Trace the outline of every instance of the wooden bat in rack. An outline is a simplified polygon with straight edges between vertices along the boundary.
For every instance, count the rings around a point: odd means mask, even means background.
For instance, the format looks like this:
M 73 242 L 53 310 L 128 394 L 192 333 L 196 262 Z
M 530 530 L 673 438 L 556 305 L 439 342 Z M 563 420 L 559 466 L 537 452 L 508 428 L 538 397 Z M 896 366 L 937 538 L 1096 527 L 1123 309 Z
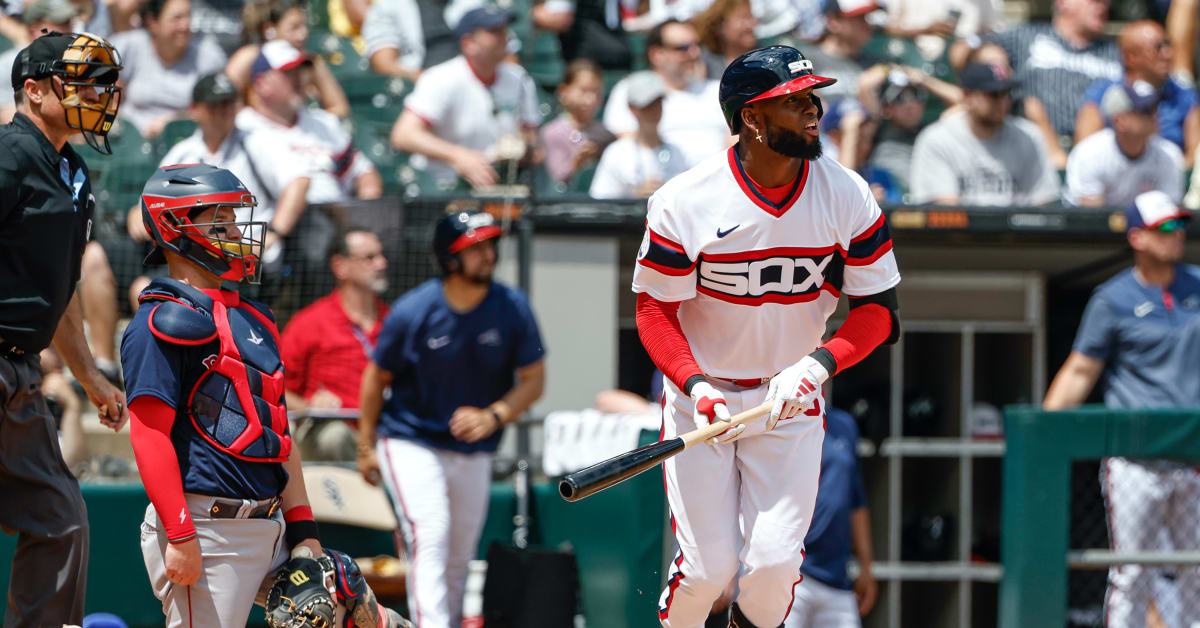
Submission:
M 728 422 L 721 421 L 687 432 L 669 440 L 644 446 L 621 454 L 567 475 L 561 480 L 559 486 L 560 494 L 566 501 L 575 502 L 639 474 L 694 445 L 705 441 L 722 433 L 730 427 L 744 423 L 770 412 L 772 405 L 770 400 L 760 405 L 732 416 Z

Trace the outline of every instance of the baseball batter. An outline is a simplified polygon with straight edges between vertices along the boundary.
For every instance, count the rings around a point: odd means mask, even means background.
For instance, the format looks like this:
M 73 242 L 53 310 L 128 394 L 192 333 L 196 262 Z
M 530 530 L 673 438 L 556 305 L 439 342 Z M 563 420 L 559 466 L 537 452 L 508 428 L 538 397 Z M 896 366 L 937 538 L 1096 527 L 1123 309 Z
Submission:
M 171 277 L 154 280 L 140 295 L 141 306 L 125 331 L 121 352 L 132 418 L 131 442 L 150 502 L 141 529 L 141 548 L 154 593 L 162 602 L 168 626 L 244 626 L 257 596 L 262 604 L 281 566 L 289 577 L 281 581 L 267 610 L 273 626 L 319 626 L 334 619 L 334 604 L 322 573 L 342 585 L 355 580 L 356 568 L 346 556 L 323 552 L 304 485 L 300 457 L 292 445 L 286 412 L 279 334 L 269 307 L 240 298 L 235 286 L 243 279 L 257 279 L 263 241 L 245 234 L 262 233 L 263 222 L 253 222 L 254 198 L 231 172 L 210 165 L 196 164 L 162 167 L 147 181 L 142 198 L 142 221 L 157 247 L 148 259 L 164 258 Z M 347 587 L 351 599 L 362 599 Z
M 804 554 L 803 540 L 813 515 L 824 431 L 821 386 L 829 377 L 854 364 L 900 332 L 894 288 L 900 280 L 887 225 L 863 178 L 822 155 L 817 124 L 823 110 L 814 90 L 836 82 L 814 74 L 811 62 L 793 47 L 773 46 L 748 52 L 731 63 L 720 80 L 720 103 L 737 144 L 666 183 L 649 201 L 647 228 L 634 272 L 639 334 L 651 358 L 664 374 L 663 438 L 670 438 L 770 400 L 775 401 L 767 419 L 729 429 L 704 447 L 667 460 L 664 465 L 665 484 L 678 548 L 657 612 L 663 627 L 702 627 L 712 610 L 733 601 L 729 626 L 779 627 L 788 613 Z M 822 345 L 827 321 L 843 292 L 849 297 L 849 316 L 832 339 Z

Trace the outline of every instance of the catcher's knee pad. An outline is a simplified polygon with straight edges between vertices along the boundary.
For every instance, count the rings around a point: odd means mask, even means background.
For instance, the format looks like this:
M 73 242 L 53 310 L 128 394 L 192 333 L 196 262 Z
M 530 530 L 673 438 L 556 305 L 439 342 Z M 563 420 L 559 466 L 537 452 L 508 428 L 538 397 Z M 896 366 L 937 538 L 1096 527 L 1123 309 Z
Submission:
M 728 625 L 729 628 L 759 628 L 744 616 L 737 603 L 734 603 L 731 608 L 729 624 Z M 784 628 L 781 623 L 778 628 Z

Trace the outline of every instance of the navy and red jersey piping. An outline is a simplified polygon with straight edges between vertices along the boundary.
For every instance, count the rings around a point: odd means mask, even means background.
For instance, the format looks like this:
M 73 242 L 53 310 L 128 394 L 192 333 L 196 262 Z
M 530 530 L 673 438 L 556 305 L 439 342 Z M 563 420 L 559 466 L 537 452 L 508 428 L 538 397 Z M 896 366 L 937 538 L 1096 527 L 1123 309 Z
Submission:
M 892 249 L 892 241 L 886 217 L 881 214 L 875 222 L 865 231 L 851 241 L 847 255 L 846 264 L 853 266 L 865 266 L 871 264 Z

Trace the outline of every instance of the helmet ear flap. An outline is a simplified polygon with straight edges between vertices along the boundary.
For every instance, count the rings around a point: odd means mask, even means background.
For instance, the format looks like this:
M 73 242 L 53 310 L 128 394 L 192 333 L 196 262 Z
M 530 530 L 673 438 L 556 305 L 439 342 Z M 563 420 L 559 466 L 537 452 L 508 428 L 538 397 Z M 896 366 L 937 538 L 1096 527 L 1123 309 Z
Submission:
M 817 109 L 817 117 L 819 121 L 823 116 L 823 105 L 821 100 L 815 92 L 815 89 L 810 97 Z

